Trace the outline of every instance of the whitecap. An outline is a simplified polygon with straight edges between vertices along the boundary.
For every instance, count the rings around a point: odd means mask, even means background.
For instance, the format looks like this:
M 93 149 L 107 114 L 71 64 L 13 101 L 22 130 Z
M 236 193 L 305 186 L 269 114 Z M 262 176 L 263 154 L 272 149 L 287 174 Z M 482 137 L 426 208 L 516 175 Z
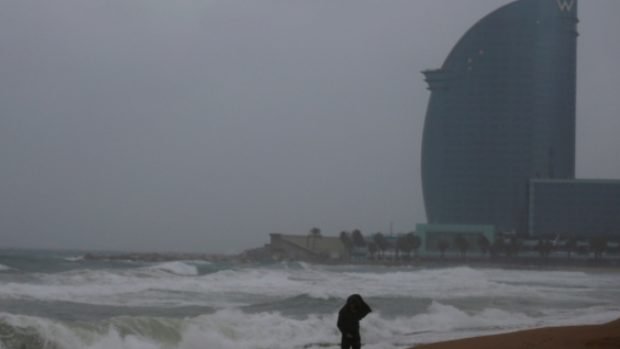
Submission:
M 568 308 L 574 311 L 604 302 L 613 303 L 617 298 L 612 291 L 620 287 L 620 280 L 593 274 L 567 274 L 567 279 L 554 278 L 552 272 L 459 268 L 405 270 L 401 269 L 357 267 L 344 272 L 339 268 L 309 265 L 304 269 L 288 269 L 282 266 L 237 267 L 200 275 L 195 264 L 188 262 L 167 262 L 144 267 L 109 269 L 85 269 L 49 274 L 38 274 L 33 282 L 6 282 L 0 290 L 0 299 L 32 299 L 48 301 L 65 301 L 114 306 L 161 306 L 165 307 L 198 305 L 219 309 L 235 306 L 253 305 L 262 302 L 274 302 L 302 295 L 321 300 L 344 299 L 351 293 L 361 293 L 365 298 L 435 300 L 443 304 L 464 304 L 468 302 L 477 302 L 473 309 L 498 308 L 509 310 L 520 309 L 532 316 L 543 303 L 545 309 Z M 525 309 L 518 304 L 528 303 L 529 308 Z
M 177 261 L 172 262 L 167 262 L 155 265 L 147 268 L 158 271 L 162 271 L 177 275 L 188 276 L 193 276 L 198 275 L 198 268 L 194 265 L 183 262 Z
M 86 324 L 68 323 L 37 317 L 0 313 L 0 321 L 22 329 L 29 329 L 39 338 L 47 343 L 53 343 L 64 349 L 110 349 L 114 348 L 137 349 L 205 349 L 248 349 L 259 348 L 282 349 L 301 349 L 338 348 L 340 335 L 335 326 L 337 314 L 321 315 L 311 314 L 302 318 L 292 318 L 276 312 L 246 313 L 236 310 L 221 310 L 215 313 L 188 318 L 119 317 Z M 383 317 L 380 313 L 371 313 L 361 323 L 361 331 L 365 349 L 394 349 L 408 347 L 418 344 L 479 335 L 504 332 L 519 328 L 530 328 L 540 326 L 537 320 L 518 313 L 502 313 L 491 309 L 469 314 L 445 304 L 433 303 L 424 313 L 409 317 L 391 319 Z
M 74 256 L 62 258 L 66 261 L 72 262 L 76 262 L 83 261 L 84 259 L 84 255 L 80 255 L 78 256 Z

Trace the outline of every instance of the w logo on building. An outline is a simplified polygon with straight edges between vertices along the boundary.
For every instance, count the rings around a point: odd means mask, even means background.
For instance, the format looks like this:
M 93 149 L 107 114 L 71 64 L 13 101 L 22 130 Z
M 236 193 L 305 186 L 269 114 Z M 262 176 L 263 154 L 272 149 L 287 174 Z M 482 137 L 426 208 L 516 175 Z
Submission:
M 575 0 L 556 0 L 558 6 L 562 12 L 571 12 L 575 4 Z

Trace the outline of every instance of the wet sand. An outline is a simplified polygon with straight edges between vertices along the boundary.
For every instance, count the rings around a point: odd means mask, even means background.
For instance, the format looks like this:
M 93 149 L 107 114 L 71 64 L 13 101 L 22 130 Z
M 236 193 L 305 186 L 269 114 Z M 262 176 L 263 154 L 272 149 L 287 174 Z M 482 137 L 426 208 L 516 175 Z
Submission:
M 470 338 L 430 344 L 416 345 L 415 349 L 540 349 L 620 349 L 620 319 L 608 324 L 543 328 L 496 335 Z

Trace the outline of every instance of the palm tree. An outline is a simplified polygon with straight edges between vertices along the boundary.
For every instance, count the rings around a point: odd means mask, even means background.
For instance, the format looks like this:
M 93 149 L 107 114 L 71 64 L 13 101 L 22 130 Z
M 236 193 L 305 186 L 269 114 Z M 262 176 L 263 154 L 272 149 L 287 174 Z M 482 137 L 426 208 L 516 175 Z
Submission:
M 538 245 L 538 249 L 540 256 L 544 258 L 545 259 L 547 259 L 551 252 L 553 248 L 553 246 L 552 242 L 546 239 L 540 239 Z
M 397 238 L 396 245 L 397 250 L 404 253 L 409 259 L 411 251 L 413 248 L 411 242 L 407 235 L 402 235 Z
M 494 243 L 492 244 L 490 248 L 490 252 L 492 257 L 496 257 L 501 255 L 501 253 L 505 252 L 506 248 L 503 235 L 498 235 L 500 236 L 496 236 Z
M 397 241 L 397 245 L 402 252 L 406 253 L 407 257 L 410 258 L 411 256 L 411 250 L 415 251 L 416 255 L 419 248 L 421 244 L 420 238 L 415 235 L 413 231 L 408 233 L 400 236 Z
M 412 247 L 416 256 L 417 256 L 419 248 L 421 247 L 421 241 L 420 237 L 419 237 L 412 232 L 407 235 L 410 236 Z
M 572 254 L 577 248 L 577 239 L 573 236 L 571 236 L 566 242 L 566 246 L 567 256 L 570 260 Z
M 386 250 L 393 250 L 393 259 L 396 260 L 400 257 L 399 254 L 400 250 L 399 252 L 398 246 L 395 240 L 391 239 L 391 240 L 386 239 Z
M 506 249 L 506 254 L 509 256 L 518 256 L 519 253 L 521 248 L 521 242 L 514 236 L 510 238 L 510 242 Z
M 607 246 L 607 239 L 603 237 L 596 237 L 591 240 L 591 241 L 590 245 L 594 252 L 594 255 L 595 259 L 599 260 L 601 259 L 604 252 L 606 252 Z
M 360 230 L 358 229 L 356 229 L 352 231 L 351 239 L 352 238 L 353 245 L 356 246 L 362 247 L 366 245 L 365 239 L 364 238 Z
M 313 227 L 310 231 L 310 233 L 311 235 L 316 237 L 321 236 L 321 230 L 319 228 L 315 227 Z
M 306 241 L 307 248 L 308 246 L 308 238 L 311 238 L 312 240 L 312 250 L 314 250 L 316 246 L 316 240 L 319 238 L 321 238 L 321 231 L 319 228 L 315 227 L 313 227 L 310 231 L 310 232 Z
M 367 243 L 368 249 L 368 251 L 372 259 L 376 258 L 375 257 L 375 253 L 376 253 L 378 249 L 376 244 L 372 241 L 371 241 Z
M 490 243 L 486 236 L 482 234 L 478 237 L 477 242 L 477 243 L 482 255 L 484 256 L 489 251 L 490 247 Z
M 450 246 L 449 242 L 445 239 L 440 239 L 438 243 L 438 248 L 440 252 L 442 260 L 444 258 L 445 252 L 449 247 Z
M 373 241 L 380 252 L 380 253 L 382 259 L 384 255 L 384 251 L 387 249 L 388 245 L 387 241 L 381 232 L 377 232 L 377 233 L 373 235 Z
M 353 245 L 353 242 L 348 232 L 344 231 L 343 230 L 340 234 L 340 239 L 344 246 L 347 253 L 347 256 L 350 258 Z
M 462 258 L 466 257 L 466 254 L 469 248 L 469 242 L 465 237 L 460 234 L 456 236 L 455 240 L 456 246 L 458 249 L 460 253 Z

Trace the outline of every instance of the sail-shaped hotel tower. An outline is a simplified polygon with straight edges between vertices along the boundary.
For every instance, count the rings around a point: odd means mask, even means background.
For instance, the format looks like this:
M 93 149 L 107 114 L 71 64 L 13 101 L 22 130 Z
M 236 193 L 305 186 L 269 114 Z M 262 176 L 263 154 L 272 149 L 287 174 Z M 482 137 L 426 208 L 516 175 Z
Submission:
M 422 150 L 422 176 L 425 206 L 429 223 L 456 224 L 489 224 L 503 231 L 526 232 L 528 221 L 528 188 L 530 180 L 537 178 L 552 179 L 573 179 L 575 174 L 575 128 L 577 17 L 577 0 L 518 0 L 498 9 L 475 24 L 457 43 L 441 68 L 424 72 L 431 93 L 425 122 Z

